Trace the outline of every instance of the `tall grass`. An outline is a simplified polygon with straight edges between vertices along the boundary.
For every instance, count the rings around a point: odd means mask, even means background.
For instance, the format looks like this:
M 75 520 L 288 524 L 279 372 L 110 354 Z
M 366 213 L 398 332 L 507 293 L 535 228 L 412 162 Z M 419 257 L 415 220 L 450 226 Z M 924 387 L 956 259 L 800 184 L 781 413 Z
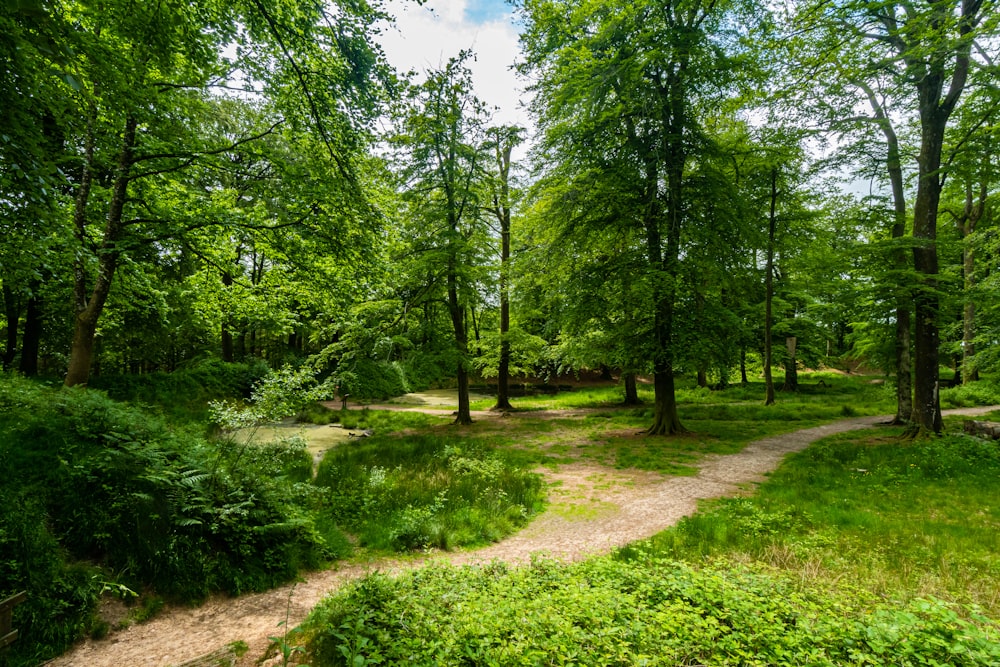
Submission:
M 317 473 L 316 484 L 327 489 L 328 512 L 337 522 L 358 535 L 361 545 L 377 549 L 402 550 L 433 547 L 447 549 L 495 541 L 519 528 L 540 509 L 543 497 L 539 478 L 475 438 L 415 435 L 406 437 L 376 436 L 330 451 L 324 458 Z

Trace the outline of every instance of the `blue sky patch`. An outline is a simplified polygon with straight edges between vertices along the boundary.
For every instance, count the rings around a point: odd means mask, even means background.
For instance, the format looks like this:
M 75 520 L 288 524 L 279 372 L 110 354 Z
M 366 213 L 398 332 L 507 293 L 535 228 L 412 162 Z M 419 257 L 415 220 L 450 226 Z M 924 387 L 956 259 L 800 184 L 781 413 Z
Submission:
M 479 24 L 505 18 L 511 14 L 513 8 L 504 0 L 468 0 L 465 15 L 468 21 L 475 24 Z

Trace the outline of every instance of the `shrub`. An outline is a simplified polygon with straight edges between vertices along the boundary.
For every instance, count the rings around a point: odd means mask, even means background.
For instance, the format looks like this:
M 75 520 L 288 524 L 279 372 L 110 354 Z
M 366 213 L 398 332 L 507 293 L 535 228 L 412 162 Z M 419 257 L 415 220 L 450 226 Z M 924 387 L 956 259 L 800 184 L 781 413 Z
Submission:
M 940 396 L 942 407 L 947 408 L 994 405 L 1000 404 L 1000 387 L 989 381 L 980 381 L 953 387 L 941 389 Z
M 294 577 L 301 568 L 314 566 L 343 551 L 344 538 L 329 526 L 315 526 L 312 510 L 320 501 L 309 479 L 312 463 L 301 442 L 258 448 L 231 442 L 213 443 L 172 427 L 147 412 L 118 403 L 93 390 L 45 390 L 20 379 L 0 379 L 0 464 L 19 473 L 0 480 L 0 542 L 4 546 L 0 567 L 0 592 L 27 589 L 32 603 L 17 614 L 32 633 L 24 632 L 16 645 L 23 655 L 51 657 L 82 632 L 108 572 L 121 573 L 121 582 L 136 590 L 148 587 L 181 600 L 197 600 L 216 590 L 235 594 L 264 589 Z M 27 498 L 33 499 L 24 511 L 14 509 Z M 73 560 L 95 564 L 84 567 L 73 564 Z
M 215 358 L 202 360 L 172 372 L 157 372 L 140 375 L 104 375 L 91 377 L 89 387 L 104 391 L 113 399 L 146 405 L 157 406 L 172 416 L 203 420 L 206 406 L 212 400 L 249 398 L 254 387 L 271 372 L 266 363 L 260 359 L 244 363 L 227 363 Z
M 385 437 L 376 436 L 350 446 L 329 451 L 318 469 L 316 483 L 327 489 L 328 510 L 333 518 L 358 535 L 362 545 L 391 550 L 404 550 L 434 547 L 445 549 L 494 541 L 514 531 L 539 509 L 541 504 L 541 484 L 537 476 L 511 464 L 483 444 L 465 439 L 453 441 L 429 436 Z
M 419 354 L 411 354 L 403 363 L 404 372 L 411 391 L 421 391 L 433 387 L 438 386 L 454 377 L 457 361 L 453 353 L 440 353 L 436 354 L 424 352 Z

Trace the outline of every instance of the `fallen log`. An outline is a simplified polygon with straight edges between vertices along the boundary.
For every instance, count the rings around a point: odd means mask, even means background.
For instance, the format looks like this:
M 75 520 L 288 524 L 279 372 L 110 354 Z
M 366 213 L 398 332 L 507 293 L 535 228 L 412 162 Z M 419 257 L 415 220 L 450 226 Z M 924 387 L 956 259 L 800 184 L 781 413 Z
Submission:
M 978 437 L 996 440 L 1000 440 L 1000 423 L 974 420 L 965 420 L 963 423 L 963 429 L 965 433 Z

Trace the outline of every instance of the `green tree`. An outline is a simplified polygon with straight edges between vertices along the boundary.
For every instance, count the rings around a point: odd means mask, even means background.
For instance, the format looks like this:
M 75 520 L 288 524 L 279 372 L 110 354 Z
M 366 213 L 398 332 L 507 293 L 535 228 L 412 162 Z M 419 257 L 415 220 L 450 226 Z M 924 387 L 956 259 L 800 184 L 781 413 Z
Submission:
M 404 197 L 409 206 L 406 212 L 421 229 L 415 238 L 413 252 L 419 255 L 429 287 L 443 281 L 448 313 L 452 327 L 458 389 L 458 424 L 471 424 L 469 389 L 470 358 L 469 343 L 469 313 L 477 293 L 476 274 L 484 263 L 483 248 L 487 151 L 485 106 L 472 93 L 471 73 L 466 64 L 472 53 L 464 51 L 441 68 L 430 72 L 423 84 L 415 87 L 402 117 L 402 131 L 396 143 L 403 151 L 401 176 L 404 182 Z
M 837 4 L 802 2 L 796 19 L 798 29 L 820 26 L 836 31 L 839 48 L 827 50 L 828 59 L 839 58 L 844 52 L 866 54 L 860 70 L 846 73 L 852 80 L 866 82 L 872 91 L 871 80 L 884 77 L 894 81 L 893 87 L 914 103 L 908 110 L 918 126 L 916 191 L 913 206 L 913 265 L 917 275 L 912 291 L 914 302 L 914 398 L 911 418 L 915 432 L 941 432 L 938 373 L 940 328 L 939 267 L 937 236 L 939 206 L 945 171 L 942 159 L 946 130 L 975 68 L 996 62 L 989 50 L 995 49 L 998 12 L 990 0 L 934 0 L 917 2 L 852 2 Z M 981 63 L 973 54 L 982 53 Z M 901 213 L 897 208 L 895 226 Z M 883 118 L 882 131 L 888 128 Z
M 545 135 L 545 162 L 567 165 L 573 173 L 603 172 L 633 203 L 635 231 L 643 243 L 645 262 L 635 276 L 644 283 L 651 320 L 649 352 L 654 374 L 655 414 L 649 434 L 666 434 L 684 431 L 677 412 L 673 378 L 678 355 L 675 322 L 682 273 L 684 235 L 691 222 L 691 175 L 703 150 L 711 143 L 704 130 L 704 120 L 726 99 L 738 70 L 732 56 L 740 47 L 734 19 L 735 3 L 694 0 L 647 0 L 623 6 L 601 0 L 525 0 L 523 7 L 526 27 L 522 40 L 526 59 L 525 70 L 535 75 L 535 111 Z M 739 8 L 752 15 L 750 5 Z
M 511 360 L 510 319 L 511 251 L 511 219 L 513 196 L 511 184 L 512 152 L 523 140 L 523 128 L 504 126 L 489 128 L 488 134 L 493 145 L 494 161 L 490 186 L 491 196 L 490 208 L 497 221 L 500 240 L 500 320 L 499 324 L 500 344 L 497 375 L 498 395 L 494 410 L 511 410 L 509 385 Z
M 197 3 L 193 5 L 141 5 L 63 0 L 42 5 L 5 5 L 0 20 L 13 31 L 4 46 L 10 79 L 5 88 L 24 90 L 7 115 L 20 130 L 4 147 L 9 155 L 41 155 L 30 164 L 19 158 L 10 162 L 32 177 L 23 183 L 10 182 L 8 202 L 43 202 L 55 221 L 51 234 L 71 248 L 72 267 L 48 265 L 72 277 L 75 320 L 66 384 L 85 384 L 92 368 L 99 323 L 114 289 L 116 272 L 128 262 L 162 263 L 180 248 L 190 255 L 197 244 L 183 239 L 199 226 L 186 214 L 213 209 L 208 201 L 232 185 L 205 177 L 226 155 L 238 160 L 249 156 L 248 146 L 282 130 L 288 133 L 287 164 L 302 164 L 293 154 L 300 149 L 324 156 L 332 168 L 308 173 L 309 179 L 272 180 L 263 195 L 258 177 L 254 194 L 279 206 L 252 206 L 262 215 L 280 217 L 276 224 L 248 221 L 274 239 L 276 231 L 312 216 L 330 225 L 325 230 L 314 224 L 310 238 L 338 234 L 341 221 L 352 221 L 345 238 L 371 239 L 357 229 L 377 219 L 358 180 L 355 164 L 376 113 L 379 84 L 388 82 L 378 52 L 370 47 L 369 28 L 381 15 L 365 3 L 342 3 L 326 8 L 291 3 Z M 270 103 L 265 124 L 212 124 L 225 104 L 218 91 L 235 87 Z M 22 260 L 18 274 L 4 271 L 5 305 L 18 305 L 40 271 Z M 52 172 L 58 187 L 50 189 L 37 175 Z M 322 148 L 294 144 L 311 133 Z M 254 273 L 268 266 L 267 255 L 256 254 Z M 39 217 L 39 213 L 17 204 L 24 214 Z M 232 60 L 222 54 L 234 45 L 236 54 Z M 36 136 L 30 146 L 21 140 Z

